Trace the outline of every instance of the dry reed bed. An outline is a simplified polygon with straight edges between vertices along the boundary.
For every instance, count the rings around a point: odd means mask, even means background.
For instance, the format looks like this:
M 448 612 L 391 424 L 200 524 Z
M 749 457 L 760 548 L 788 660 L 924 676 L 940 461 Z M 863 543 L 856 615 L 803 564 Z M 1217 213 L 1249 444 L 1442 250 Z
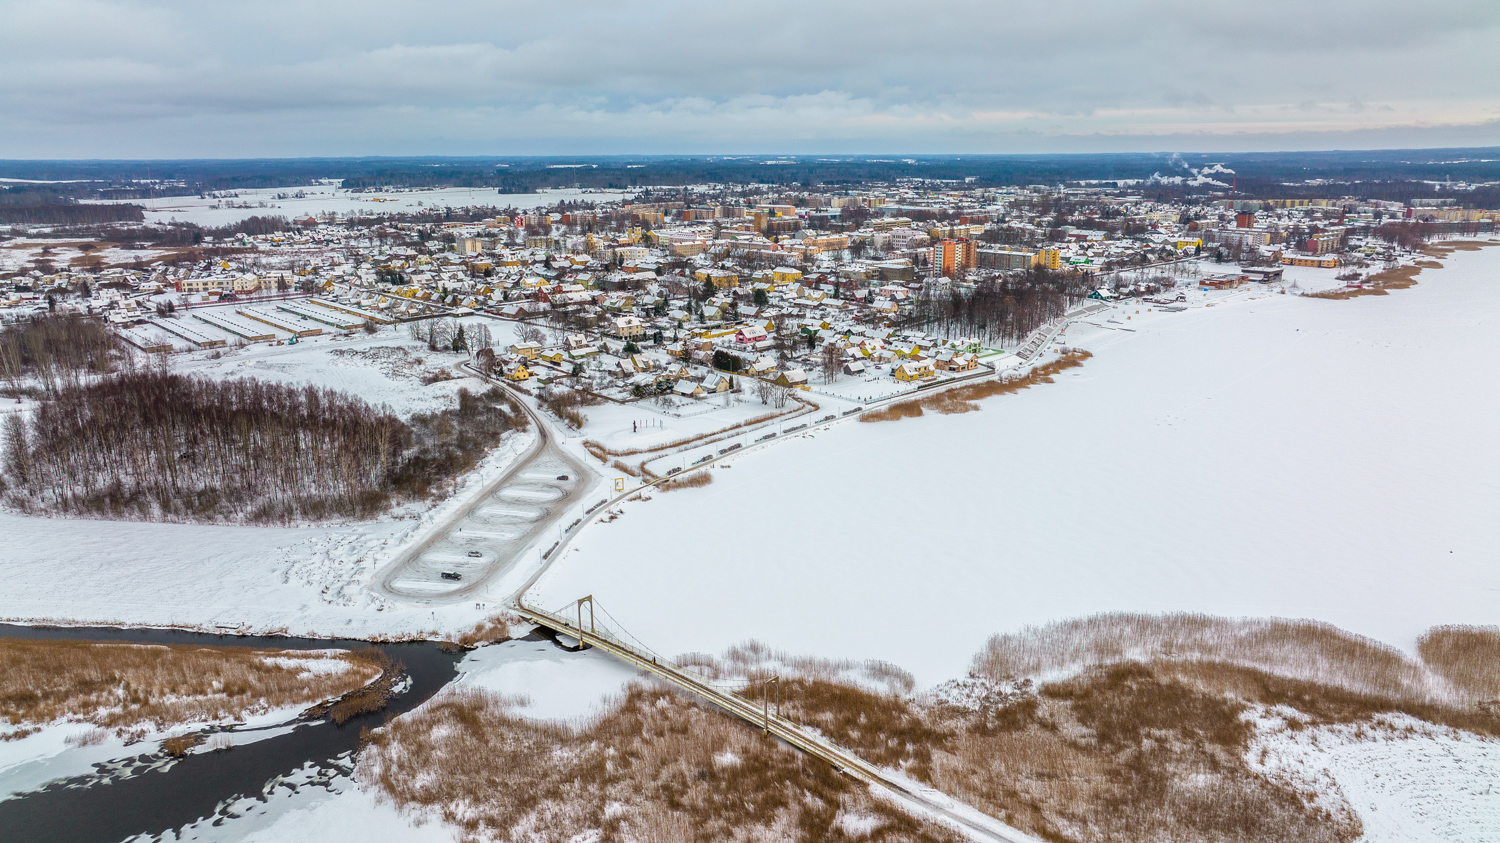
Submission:
M 1439 724 L 1500 736 L 1500 712 L 1430 702 L 1458 687 L 1468 700 L 1489 695 L 1500 664 L 1500 628 L 1442 627 L 1423 637 L 1420 651 L 1445 679 L 1383 645 L 1319 623 L 1269 620 L 1238 621 L 1197 615 L 1103 615 L 995 637 L 977 657 L 971 675 L 914 698 L 911 676 L 889 664 L 794 657 L 751 641 L 716 657 L 693 653 L 677 660 L 697 674 L 746 684 L 742 695 L 758 702 L 767 689 L 779 712 L 876 763 L 898 770 L 1047 841 L 1156 840 L 1177 843 L 1351 843 L 1363 833 L 1357 815 L 1334 794 L 1314 794 L 1260 775 L 1248 762 L 1256 729 L 1247 714 L 1262 708 L 1296 709 L 1295 726 L 1366 721 L 1382 712 L 1402 711 Z M 453 692 L 369 735 L 358 773 L 404 810 L 439 816 L 461 828 L 467 841 L 568 840 L 579 834 L 620 841 L 845 840 L 843 817 L 875 818 L 874 840 L 945 840 L 947 833 L 895 812 L 825 766 L 766 739 L 756 730 L 670 691 L 636 686 L 608 711 L 579 728 L 521 720 L 503 698 L 470 689 Z
M 1370 275 L 1365 286 L 1335 289 L 1303 294 L 1305 297 L 1332 300 L 1345 300 L 1365 296 L 1387 296 L 1390 289 L 1405 289 L 1415 285 L 1417 276 L 1430 261 L 1421 264 L 1400 266 Z M 1440 265 L 1432 265 L 1425 268 L 1440 268 Z
M 448 638 L 440 643 L 440 648 L 450 652 L 469 649 L 484 645 L 510 640 L 513 626 L 521 622 L 519 618 L 508 613 L 503 613 L 480 622 L 467 631 Z
M 381 675 L 382 666 L 365 654 L 270 650 L 233 647 L 212 648 L 188 645 L 153 645 L 0 639 L 0 716 L 13 727 L 64 720 L 90 722 L 102 728 L 121 730 L 146 724 L 160 730 L 184 723 L 235 720 L 281 707 L 307 706 L 357 690 Z
M 759 641 L 751 640 L 731 647 L 720 657 L 702 653 L 689 653 L 676 658 L 675 663 L 690 670 L 700 676 L 715 681 L 757 683 L 774 676 L 820 682 L 833 682 L 862 687 L 880 693 L 902 696 L 911 694 L 916 686 L 914 675 L 898 666 L 881 660 L 860 661 L 802 656 L 771 648 Z
M 690 488 L 697 488 L 709 485 L 714 481 L 710 472 L 706 470 L 699 470 L 688 473 L 680 474 L 658 484 L 657 488 L 664 492 L 668 492 Z
M 1418 653 L 1430 668 L 1445 679 L 1466 698 L 1470 701 L 1500 703 L 1500 627 L 1449 625 L 1432 628 L 1418 640 Z
M 1053 383 L 1053 376 L 1065 370 L 1081 366 L 1092 354 L 1086 350 L 1074 349 L 1066 352 L 1054 360 L 1033 368 L 1026 374 L 1010 378 L 982 380 L 890 405 L 884 408 L 864 412 L 858 417 L 861 422 L 889 421 L 923 416 L 925 408 L 944 414 L 964 413 L 979 410 L 977 401 L 991 396 L 1015 393 L 1038 384 Z
M 927 715 L 950 735 L 931 757 L 931 783 L 949 794 L 1045 839 L 1101 843 L 1118 840 L 1272 843 L 1348 843 L 1360 837 L 1358 817 L 1345 808 L 1326 809 L 1309 795 L 1256 774 L 1245 761 L 1254 730 L 1242 717 L 1248 704 L 1213 689 L 1204 689 L 1143 664 L 1117 664 L 1035 690 L 993 690 L 981 704 L 968 707 L 936 706 Z
M 974 669 L 995 680 L 1031 679 L 1037 682 L 1074 675 L 1084 670 L 1126 661 L 1178 660 L 1225 662 L 1354 691 L 1424 704 L 1462 701 L 1447 682 L 1394 648 L 1321 622 L 1274 619 L 1232 619 L 1185 613 L 1164 614 L 1109 613 L 1022 629 L 1019 633 L 993 636 L 975 660 Z
M 514 715 L 506 698 L 475 689 L 447 691 L 417 711 L 367 734 L 356 775 L 407 812 L 439 817 L 460 829 L 464 841 L 567 841 L 586 838 L 619 841 L 890 841 L 960 841 L 958 835 L 895 810 L 822 762 L 805 757 L 716 710 L 706 709 L 672 691 L 635 686 L 609 711 L 578 728 L 528 721 Z M 851 836 L 846 830 L 846 817 L 874 826 L 868 835 Z
M 1430 244 L 1423 249 L 1423 254 L 1437 258 L 1445 258 L 1457 251 L 1471 252 L 1479 250 L 1487 246 L 1495 245 L 1494 241 L 1478 241 L 1469 240 L 1465 241 L 1447 241 Z

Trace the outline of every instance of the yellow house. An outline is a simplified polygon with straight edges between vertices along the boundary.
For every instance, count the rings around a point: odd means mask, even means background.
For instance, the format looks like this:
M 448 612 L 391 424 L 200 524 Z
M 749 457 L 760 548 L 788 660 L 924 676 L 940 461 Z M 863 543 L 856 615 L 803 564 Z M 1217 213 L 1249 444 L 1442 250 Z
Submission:
M 508 380 L 517 381 L 523 381 L 528 379 L 532 376 L 530 371 L 526 369 L 524 363 L 517 362 L 513 368 L 506 368 L 505 376 Z
M 566 358 L 565 352 L 560 349 L 555 349 L 547 352 L 543 352 L 540 356 L 542 360 L 549 363 L 558 364 L 563 363 Z
M 898 380 L 909 382 L 933 378 L 936 374 L 932 363 L 927 360 L 908 360 L 893 369 L 893 376 Z
M 1340 266 L 1340 259 L 1334 255 L 1321 255 L 1317 256 L 1288 254 L 1281 257 L 1282 265 L 1288 265 L 1304 267 L 1333 268 Z
M 1180 238 L 1175 241 L 1175 247 L 1179 250 L 1187 248 L 1197 248 L 1203 245 L 1202 239 L 1198 237 Z
M 528 360 L 536 360 L 540 355 L 541 348 L 539 344 L 534 342 L 520 342 L 512 345 L 509 350 L 511 354 L 526 358 Z
M 773 283 L 778 286 L 797 283 L 801 281 L 803 276 L 802 272 L 796 269 L 789 267 L 779 267 L 772 270 Z

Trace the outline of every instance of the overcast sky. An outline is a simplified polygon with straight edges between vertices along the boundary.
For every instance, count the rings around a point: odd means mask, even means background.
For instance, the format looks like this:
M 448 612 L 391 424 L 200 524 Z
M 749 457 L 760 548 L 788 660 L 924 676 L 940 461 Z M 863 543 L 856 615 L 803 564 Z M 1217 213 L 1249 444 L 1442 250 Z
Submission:
M 1466 0 L 1445 3 L 1325 0 L 1236 2 L 844 2 L 508 2 L 504 0 L 183 2 L 0 0 L 0 158 L 583 154 L 594 153 L 926 153 L 1243 150 L 1500 145 L 1500 1 Z

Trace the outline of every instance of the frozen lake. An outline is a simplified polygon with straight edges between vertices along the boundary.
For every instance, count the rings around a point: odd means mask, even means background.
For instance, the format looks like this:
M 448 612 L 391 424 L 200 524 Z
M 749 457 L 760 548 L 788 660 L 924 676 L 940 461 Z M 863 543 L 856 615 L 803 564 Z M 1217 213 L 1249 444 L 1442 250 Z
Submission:
M 707 486 L 627 505 L 623 519 L 590 528 L 533 591 L 532 603 L 549 609 L 590 593 L 631 632 L 660 653 L 715 652 L 752 637 L 794 653 L 889 660 L 913 671 L 924 684 L 961 676 L 988 636 L 1033 624 L 1113 610 L 1317 618 L 1404 648 L 1435 623 L 1500 623 L 1500 572 L 1493 563 L 1500 543 L 1500 440 L 1495 436 L 1500 374 L 1500 247 L 1454 255 L 1408 290 L 1341 302 L 1267 294 L 1259 289 L 1213 294 L 1214 305 L 1171 314 L 1123 308 L 1094 326 L 1074 325 L 1064 340 L 1096 356 L 1047 385 L 984 401 L 980 412 L 869 424 L 852 422 L 743 456 Z

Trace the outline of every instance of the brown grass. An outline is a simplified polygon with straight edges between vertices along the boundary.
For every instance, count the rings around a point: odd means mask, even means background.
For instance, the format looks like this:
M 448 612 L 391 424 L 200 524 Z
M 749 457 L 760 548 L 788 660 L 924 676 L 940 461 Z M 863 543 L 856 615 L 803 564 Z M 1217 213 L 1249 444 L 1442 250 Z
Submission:
M 1433 243 L 1424 248 L 1423 253 L 1429 256 L 1444 259 L 1456 251 L 1463 251 L 1468 252 L 1477 251 L 1487 246 L 1495 245 L 1493 241 L 1446 241 L 1438 243 Z
M 1470 702 L 1500 701 L 1500 627 L 1451 625 L 1432 628 L 1418 640 L 1418 653 L 1427 665 L 1453 685 Z
M 1044 840 L 1083 843 L 1148 840 L 1178 843 L 1351 843 L 1363 833 L 1359 818 L 1336 794 L 1310 794 L 1292 779 L 1269 778 L 1250 762 L 1257 727 L 1245 716 L 1260 708 L 1294 709 L 1289 728 L 1366 722 L 1388 711 L 1487 735 L 1500 735 L 1500 711 L 1431 701 L 1433 676 L 1395 650 L 1324 624 L 1271 620 L 1237 621 L 1193 615 L 1104 615 L 993 638 L 969 676 L 914 699 L 910 675 L 888 665 L 794 657 L 751 641 L 716 657 L 689 654 L 677 660 L 689 670 L 715 679 L 746 679 L 745 699 L 760 701 L 759 681 L 780 675 L 779 712 L 877 764 L 894 768 Z M 694 841 L 847 840 L 838 818 L 853 813 L 880 820 L 873 840 L 951 839 L 947 832 L 900 814 L 828 768 L 763 737 L 758 730 L 667 690 L 634 686 L 611 709 L 577 728 L 515 717 L 504 698 L 472 689 L 453 690 L 370 735 L 356 775 L 402 807 L 459 825 L 466 841 L 602 839 Z M 1466 681 L 1492 682 L 1500 649 L 1500 628 L 1442 627 L 1421 639 L 1424 658 L 1449 666 L 1453 684 L 1481 697 Z M 1021 676 L 1066 675 L 1041 686 Z
M 1249 667 L 1296 679 L 1325 684 L 1355 692 L 1420 703 L 1452 702 L 1447 685 L 1397 649 L 1322 622 L 1275 619 L 1231 619 L 1184 613 L 1159 615 L 1110 613 L 1027 628 L 1017 633 L 993 636 L 975 660 L 974 671 L 996 681 L 1057 678 L 1124 661 L 1218 661 Z
M 911 694 L 917 685 L 911 673 L 891 663 L 879 660 L 830 659 L 797 655 L 771 648 L 759 641 L 752 640 L 730 647 L 721 658 L 697 652 L 676 657 L 675 663 L 706 679 L 756 683 L 775 675 L 789 680 L 795 678 L 812 682 L 837 683 L 872 689 L 881 694 L 904 696 Z
M 680 474 L 658 484 L 657 488 L 664 492 L 667 492 L 690 488 L 697 488 L 709 485 L 714 481 L 710 472 L 706 470 L 700 470 L 687 473 Z
M 470 629 L 456 636 L 452 636 L 440 643 L 440 648 L 448 652 L 471 649 L 480 646 L 510 640 L 513 625 L 519 623 L 520 619 L 507 613 L 490 618 L 477 624 Z
M 362 657 L 380 666 L 381 672 L 378 678 L 331 701 L 309 709 L 308 714 L 314 716 L 327 715 L 336 724 L 341 726 L 354 717 L 383 710 L 388 704 L 396 685 L 404 675 L 404 666 L 393 661 L 380 650 L 369 648 L 361 653 Z
M 163 741 L 161 745 L 162 752 L 175 757 L 185 756 L 191 749 L 204 743 L 204 737 L 198 733 L 192 733 L 187 735 L 172 737 Z
M 1430 262 L 1421 262 L 1417 264 L 1400 266 L 1373 274 L 1366 280 L 1366 286 L 1358 287 L 1349 287 L 1304 294 L 1305 297 L 1334 300 L 1345 300 L 1365 296 L 1387 296 L 1390 289 L 1405 289 L 1417 284 L 1415 278 L 1425 268 L 1441 268 L 1441 265 Z
M 698 672 L 753 679 L 745 698 L 759 702 L 761 691 L 753 682 L 774 670 L 781 675 L 780 714 L 814 729 L 871 761 L 899 770 L 1042 838 L 1059 841 L 1166 840 L 1199 843 L 1231 841 L 1346 843 L 1360 834 L 1353 814 L 1324 811 L 1287 786 L 1265 779 L 1250 768 L 1245 756 L 1255 731 L 1241 716 L 1249 703 L 1223 691 L 1173 674 L 1179 663 L 1112 665 L 1089 670 L 1037 692 L 1028 682 L 1013 686 L 976 676 L 950 684 L 967 692 L 911 698 L 908 693 L 852 685 L 864 678 L 831 662 L 791 658 L 751 641 L 717 659 L 701 655 L 682 658 Z M 1317 695 L 1290 681 L 1258 691 L 1268 704 L 1291 703 Z M 1351 715 L 1363 709 L 1347 694 L 1323 713 Z M 832 679 L 796 677 L 799 661 Z M 1246 670 L 1232 675 L 1242 686 L 1259 674 Z
M 155 646 L 91 642 L 0 639 L 0 717 L 12 726 L 70 720 L 121 730 L 147 723 L 159 730 L 181 723 L 234 720 L 280 707 L 308 705 L 358 689 L 379 675 L 382 667 L 366 655 L 183 645 Z M 335 662 L 342 668 L 336 672 L 304 672 L 302 662 Z
M 1330 813 L 1291 788 L 1255 774 L 1244 759 L 1254 730 L 1239 717 L 1246 704 L 1217 692 L 1204 690 L 1141 664 L 1121 664 L 1099 669 L 1043 689 L 1010 694 L 1003 718 L 946 713 L 955 733 L 947 748 L 934 755 L 932 784 L 950 794 L 1047 840 L 1095 841 L 1136 840 L 1348 843 L 1359 836 L 1361 827 L 1351 812 Z
M 975 402 L 992 396 L 1015 393 L 1035 385 L 1054 382 L 1053 376 L 1065 370 L 1081 366 L 1092 354 L 1086 350 L 1074 349 L 1063 354 L 1054 360 L 1033 368 L 1026 374 L 1013 378 L 981 380 L 862 413 L 859 417 L 860 422 L 889 421 L 923 416 L 925 408 L 943 414 L 964 413 L 979 410 L 980 406 Z
M 456 689 L 371 734 L 359 761 L 357 778 L 374 784 L 401 809 L 437 816 L 461 829 L 464 841 L 605 839 L 627 841 L 851 841 L 840 820 L 847 814 L 874 818 L 879 826 L 861 841 L 959 841 L 953 833 L 900 812 L 822 762 L 805 757 L 720 712 L 701 707 L 671 691 L 635 686 L 609 711 L 580 728 L 530 721 L 515 716 L 505 698 L 475 689 Z

